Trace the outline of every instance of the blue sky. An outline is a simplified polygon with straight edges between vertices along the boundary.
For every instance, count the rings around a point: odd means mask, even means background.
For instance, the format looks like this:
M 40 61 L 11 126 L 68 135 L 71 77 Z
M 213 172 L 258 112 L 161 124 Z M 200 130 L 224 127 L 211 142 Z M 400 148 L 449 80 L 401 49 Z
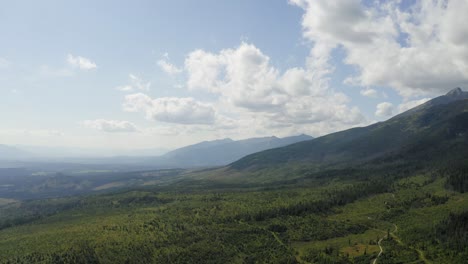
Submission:
M 460 44 L 466 37 L 466 31 L 453 16 L 468 10 L 465 1 L 453 1 L 447 6 L 438 1 L 431 3 L 416 1 L 350 1 L 345 4 L 339 1 L 303 0 L 257 0 L 221 1 L 209 0 L 193 1 L 173 0 L 167 1 L 13 1 L 2 3 L 0 14 L 0 144 L 13 144 L 125 149 L 162 147 L 173 148 L 200 141 L 228 137 L 237 139 L 259 136 L 283 136 L 305 133 L 316 136 L 385 119 L 458 86 L 467 86 L 467 50 Z M 445 55 L 436 57 L 435 52 L 449 48 Z M 431 67 L 442 64 L 449 66 Z

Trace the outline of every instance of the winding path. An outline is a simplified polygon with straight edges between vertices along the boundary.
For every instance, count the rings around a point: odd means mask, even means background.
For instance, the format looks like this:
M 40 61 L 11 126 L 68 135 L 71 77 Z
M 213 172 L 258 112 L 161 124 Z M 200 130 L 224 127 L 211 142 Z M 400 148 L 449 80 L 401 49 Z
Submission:
M 382 249 L 381 243 L 383 239 L 384 238 L 380 238 L 379 242 L 378 240 L 378 245 L 380 249 L 380 251 L 376 258 L 373 260 L 372 264 L 376 264 L 377 261 L 380 256 L 383 252 L 383 247 Z
M 419 257 L 419 259 L 423 261 L 426 264 L 432 264 L 432 262 L 428 260 L 425 256 L 424 252 L 421 250 L 411 246 L 408 247 L 413 250 L 414 250 L 418 253 Z M 404 244 L 395 233 L 398 231 L 398 226 L 395 224 L 393 224 L 394 228 L 393 232 L 390 232 L 390 236 L 393 237 L 396 242 L 401 245 L 404 246 Z M 380 251 L 376 258 L 370 263 L 372 264 L 376 264 L 378 259 L 381 255 L 383 252 L 383 248 L 381 245 L 381 241 L 382 243 L 383 239 L 387 238 L 387 234 L 378 241 L 378 245 L 380 249 Z
M 383 247 L 381 245 L 381 241 L 382 243 L 383 239 L 387 238 L 388 235 L 385 235 L 385 236 L 379 239 L 378 244 L 380 251 L 376 258 L 373 260 L 371 264 L 376 264 L 378 259 L 381 255 L 383 252 Z M 396 237 L 397 236 L 393 234 L 398 231 L 398 226 L 394 224 L 393 223 L 394 228 L 395 228 L 392 233 L 391 231 L 390 234 L 392 237 Z M 401 243 L 401 241 L 398 242 Z

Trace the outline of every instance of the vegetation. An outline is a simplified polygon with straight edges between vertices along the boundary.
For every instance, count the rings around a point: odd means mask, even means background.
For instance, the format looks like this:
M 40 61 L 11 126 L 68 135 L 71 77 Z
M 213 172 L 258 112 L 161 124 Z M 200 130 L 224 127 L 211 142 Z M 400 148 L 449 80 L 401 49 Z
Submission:
M 16 199 L 21 200 L 51 198 L 84 194 L 98 191 L 102 192 L 112 190 L 140 186 L 159 184 L 166 184 L 177 180 L 184 170 L 178 169 L 170 169 L 151 171 L 131 171 L 83 170 L 84 167 L 79 170 L 70 169 L 57 171 L 43 171 L 38 168 L 32 167 L 30 168 L 0 168 L 0 205 L 7 200 Z M 73 168 L 73 165 L 68 166 L 64 164 L 64 168 L 68 167 Z
M 354 129 L 298 144 L 249 156 L 228 167 L 188 173 L 173 171 L 140 172 L 130 175 L 116 174 L 116 178 L 129 184 L 119 191 L 82 196 L 28 200 L 9 200 L 0 204 L 0 263 L 344 263 L 464 263 L 468 257 L 468 202 L 466 161 L 468 157 L 467 102 L 454 102 L 450 107 L 435 106 L 399 116 L 388 121 L 365 128 Z M 110 172 L 108 177 L 94 179 L 92 186 L 101 186 L 115 181 Z M 147 186 L 143 184 L 149 179 L 156 182 Z M 59 184 L 64 192 L 71 190 Z
M 354 175 L 359 175 L 354 169 L 349 177 L 336 177 L 325 183 L 306 175 L 303 180 L 277 188 L 275 184 L 242 188 L 235 185 L 215 184 L 204 190 L 190 181 L 182 181 L 177 184 L 161 187 L 151 187 L 90 196 L 42 200 L 3 205 L 0 209 L 1 228 L 0 233 L 0 263 L 126 263 L 280 263 L 368 263 L 377 257 L 379 251 L 378 242 L 391 230 L 390 238 L 384 239 L 381 244 L 384 251 L 376 263 L 458 263 L 465 253 L 468 232 L 466 225 L 468 194 L 446 189 L 448 174 L 416 171 L 413 176 L 407 172 L 390 177 L 385 174 L 373 176 L 374 181 L 364 181 Z M 420 221 L 425 215 L 434 221 Z M 393 231 L 393 225 L 398 225 L 398 231 Z

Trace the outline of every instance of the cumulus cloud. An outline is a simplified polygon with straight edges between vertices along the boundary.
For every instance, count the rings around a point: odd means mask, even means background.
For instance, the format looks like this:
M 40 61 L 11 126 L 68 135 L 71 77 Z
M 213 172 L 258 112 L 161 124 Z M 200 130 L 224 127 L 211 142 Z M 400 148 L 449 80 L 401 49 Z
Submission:
M 183 70 L 180 68 L 169 62 L 169 57 L 167 53 L 166 52 L 163 56 L 163 58 L 157 61 L 158 66 L 166 73 L 171 76 L 176 75 L 182 72 Z
M 250 119 L 254 118 L 265 123 L 274 124 L 282 123 L 282 127 L 305 125 L 314 125 L 320 122 L 338 122 L 349 126 L 359 124 L 365 120 L 359 110 L 348 106 L 349 100 L 344 94 L 332 91 L 325 76 L 328 72 L 317 68 L 294 68 L 288 69 L 283 73 L 271 65 L 269 57 L 252 44 L 242 43 L 239 47 L 232 49 L 225 49 L 217 53 L 212 53 L 201 50 L 197 50 L 190 53 L 185 60 L 185 67 L 188 76 L 187 87 L 192 90 L 202 90 L 219 96 L 224 108 L 231 105 L 230 113 L 242 113 L 242 117 Z
M 468 84 L 468 29 L 460 19 L 468 12 L 468 2 L 460 0 L 447 1 L 443 0 L 426 1 L 418 0 L 413 3 L 411 7 L 402 7 L 399 1 L 367 1 L 351 0 L 347 1 L 331 0 L 289 0 L 293 4 L 305 9 L 302 23 L 304 37 L 312 42 L 311 60 L 322 65 L 328 65 L 332 50 L 339 47 L 345 51 L 344 63 L 355 66 L 358 70 L 357 74 L 349 77 L 348 81 L 356 85 L 365 86 L 388 86 L 393 88 L 406 98 L 426 94 L 431 95 L 443 93 L 449 88 Z
M 142 111 L 143 112 L 152 107 L 152 98 L 142 93 L 135 93 L 137 94 L 132 94 L 125 96 L 125 101 L 124 99 L 123 107 L 124 111 L 131 112 L 138 112 Z
M 213 124 L 215 120 L 215 109 L 209 104 L 199 102 L 192 98 L 163 97 L 154 99 L 142 93 L 126 95 L 123 106 L 124 110 L 130 112 L 141 112 L 145 113 L 147 118 L 157 121 L 169 123 L 184 124 Z
M 374 89 L 364 89 L 360 91 L 360 94 L 367 97 L 373 97 L 373 98 L 377 97 L 378 94 L 376 90 Z
M 67 62 L 71 65 L 80 69 L 85 70 L 89 70 L 97 68 L 97 66 L 94 62 L 87 58 L 79 56 L 73 56 L 72 54 L 68 54 L 67 58 Z
M 105 132 L 117 133 L 120 132 L 138 132 L 138 130 L 136 126 L 132 123 L 127 121 L 115 120 L 95 119 L 97 120 L 86 120 L 82 122 L 83 125 L 87 127 L 99 130 Z
M 216 55 L 202 50 L 195 50 L 189 54 L 185 61 L 185 68 L 188 72 L 189 76 L 187 83 L 187 87 L 192 90 L 200 89 L 209 91 L 214 92 L 218 92 L 219 86 L 217 82 L 223 66 L 222 57 Z
M 388 117 L 393 115 L 394 107 L 392 103 L 386 102 L 382 102 L 377 105 L 375 115 L 379 117 Z

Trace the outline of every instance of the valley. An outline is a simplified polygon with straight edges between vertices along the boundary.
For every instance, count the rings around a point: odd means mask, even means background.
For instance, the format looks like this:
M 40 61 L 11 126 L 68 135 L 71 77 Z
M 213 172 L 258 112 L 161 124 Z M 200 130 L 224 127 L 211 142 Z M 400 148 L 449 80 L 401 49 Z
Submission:
M 279 263 L 368 263 L 378 256 L 380 243 L 384 251 L 378 258 L 377 263 L 425 263 L 424 255 L 435 263 L 461 263 L 464 255 L 452 254 L 438 239 L 437 228 L 450 212 L 463 212 L 468 206 L 468 195 L 445 189 L 443 178 L 419 173 L 415 176 L 398 179 L 376 192 L 370 187 L 365 194 L 367 184 L 337 181 L 329 184 L 288 185 L 278 189 L 271 186 L 239 189 L 235 187 L 214 186 L 205 191 L 195 185 L 179 183 L 177 187 L 139 189 L 79 198 L 65 198 L 26 202 L 20 205 L 2 206 L 0 239 L 0 258 L 15 263 L 59 260 L 71 263 L 84 258 L 101 263 L 110 263 L 127 259 L 152 262 L 169 262 L 216 263 L 220 261 L 234 263 L 273 261 Z M 28 217 L 32 218 L 28 222 L 20 223 Z M 389 231 L 391 239 L 386 238 Z M 42 210 L 34 212 L 37 207 Z
M 223 167 L 188 169 L 167 169 L 125 172 L 85 169 L 60 174 L 35 171 L 24 176 L 25 169 L 9 169 L 9 177 L 3 177 L 2 188 L 6 188 L 0 206 L 0 263 L 325 263 L 463 263 L 468 257 L 468 225 L 468 184 L 467 169 L 468 145 L 467 120 L 468 100 L 462 99 L 435 104 L 434 101 L 384 122 L 361 128 L 347 130 L 315 139 L 252 154 Z M 38 181 L 36 177 L 45 177 L 46 181 Z M 10 186 L 24 186 L 16 190 Z

